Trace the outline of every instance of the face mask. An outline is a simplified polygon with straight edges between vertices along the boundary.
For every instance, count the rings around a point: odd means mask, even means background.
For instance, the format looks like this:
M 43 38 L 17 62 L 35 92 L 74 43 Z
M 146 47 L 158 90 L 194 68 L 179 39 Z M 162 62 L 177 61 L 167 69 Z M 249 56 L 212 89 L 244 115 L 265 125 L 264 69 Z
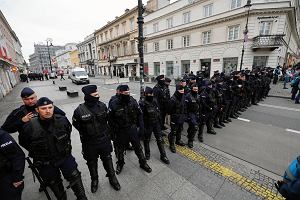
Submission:
M 158 84 L 162 86 L 165 85 L 165 81 L 163 80 L 158 80 Z
M 85 95 L 84 98 L 85 102 L 89 103 L 90 104 L 94 104 L 98 102 L 100 97 L 96 97 L 89 95 Z
M 125 103 L 129 103 L 130 99 L 130 95 L 128 95 L 120 94 L 121 100 L 121 101 Z
M 152 96 L 145 96 L 145 100 L 151 102 L 152 102 L 154 97 Z

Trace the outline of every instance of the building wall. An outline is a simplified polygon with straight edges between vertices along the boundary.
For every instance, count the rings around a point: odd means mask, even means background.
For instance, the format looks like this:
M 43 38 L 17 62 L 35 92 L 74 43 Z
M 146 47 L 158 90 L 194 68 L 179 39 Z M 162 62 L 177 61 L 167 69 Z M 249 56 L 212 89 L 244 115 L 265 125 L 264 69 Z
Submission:
M 184 73 L 183 65 L 190 61 L 190 71 L 196 72 L 201 69 L 202 63 L 200 63 L 200 59 L 210 59 L 211 63 L 211 67 L 210 72 L 217 70 L 222 71 L 227 68 L 229 58 L 235 58 L 234 64 L 239 69 L 243 44 L 243 31 L 246 24 L 247 10 L 242 7 L 247 2 L 242 0 L 239 8 L 231 9 L 231 1 L 227 0 L 218 0 L 196 1 L 191 5 L 188 0 L 181 0 L 150 14 L 145 17 L 145 26 L 147 30 L 145 45 L 145 62 L 148 67 L 149 75 L 157 75 L 154 71 L 154 63 L 160 63 L 160 73 L 167 74 L 167 70 L 166 63 L 173 62 L 174 70 L 173 76 L 179 76 Z M 274 67 L 279 63 L 281 66 L 285 62 L 286 52 L 290 52 L 295 54 L 299 53 L 300 44 L 298 32 L 292 30 L 293 24 L 291 17 L 293 14 L 293 9 L 289 8 L 289 2 L 283 1 L 277 1 L 264 3 L 258 0 L 254 2 L 261 4 L 252 4 L 248 26 L 248 36 L 249 40 L 245 43 L 245 52 L 243 62 L 243 68 L 247 68 L 251 69 L 254 62 L 254 56 L 257 61 L 258 56 L 268 56 L 266 66 Z M 283 45 L 272 51 L 268 49 L 260 49 L 254 52 L 252 47 L 254 37 L 260 35 L 260 29 L 265 21 L 271 22 L 271 27 L 268 34 L 272 35 L 285 34 Z M 237 37 L 233 40 L 229 40 L 229 29 L 233 26 L 238 26 L 238 32 Z M 208 5 L 212 5 L 212 13 L 209 17 L 204 15 L 204 8 Z M 189 47 L 183 47 L 183 36 L 189 35 L 190 39 Z M 210 30 L 210 41 L 207 45 L 204 42 L 203 34 Z M 190 22 L 184 24 L 184 13 L 190 12 Z M 167 19 L 173 18 L 173 27 L 167 27 Z M 167 49 L 167 40 L 173 40 L 173 48 Z M 159 51 L 154 52 L 154 43 L 159 43 Z M 289 49 L 287 49 L 287 42 L 290 41 Z
M 70 54 L 71 68 L 74 68 L 80 66 L 80 61 L 78 55 L 78 51 L 77 49 L 72 51 L 71 50 Z

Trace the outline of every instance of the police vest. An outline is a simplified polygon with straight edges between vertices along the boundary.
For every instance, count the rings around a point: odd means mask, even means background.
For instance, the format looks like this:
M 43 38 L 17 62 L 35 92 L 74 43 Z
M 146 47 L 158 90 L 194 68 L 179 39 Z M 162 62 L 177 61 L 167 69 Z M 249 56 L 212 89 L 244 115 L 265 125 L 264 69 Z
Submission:
M 2 152 L 0 152 L 0 178 L 5 177 L 3 176 L 7 175 L 7 172 L 9 172 L 11 168 L 11 164 L 10 162 Z
M 284 180 L 288 182 L 296 180 L 300 180 L 300 156 L 292 162 L 289 166 L 285 172 L 284 176 Z
M 173 98 L 172 96 L 173 100 L 177 103 L 175 103 L 175 107 L 174 114 L 184 114 L 184 106 L 185 106 L 183 101 L 182 100 L 178 100 L 177 98 L 173 96 Z
M 67 130 L 65 126 L 66 126 L 65 122 L 64 117 L 59 115 L 54 115 L 54 122 L 49 127 L 46 131 L 41 125 L 38 118 L 35 118 L 30 121 L 33 129 L 31 136 L 30 147 L 29 152 L 30 158 L 31 156 L 36 164 L 38 162 L 42 164 L 48 163 L 51 164 L 56 161 L 58 161 L 70 155 L 71 153 L 71 149 L 70 130 Z
M 152 103 L 145 101 L 145 107 L 147 120 L 149 120 L 149 122 L 156 122 L 159 118 L 159 110 L 157 106 L 153 103 Z
M 197 113 L 196 114 L 200 111 L 199 110 L 200 105 L 199 107 L 198 95 L 197 94 L 195 98 L 195 96 L 191 94 L 190 96 L 191 100 L 190 100 L 188 108 L 189 108 L 189 112 L 193 113 Z
M 100 108 L 100 111 L 96 113 L 91 112 L 86 106 L 85 104 L 80 104 L 78 108 L 80 118 L 83 123 L 82 122 L 81 127 L 83 127 L 83 132 L 79 134 L 84 137 L 92 137 L 104 135 L 107 130 L 107 113 L 104 105 L 98 104 Z
M 124 105 L 118 102 L 115 109 L 115 123 L 117 124 L 118 128 L 128 128 L 132 126 L 137 124 L 138 117 L 136 108 L 135 108 L 133 103 L 132 100 L 128 103 L 129 104 Z

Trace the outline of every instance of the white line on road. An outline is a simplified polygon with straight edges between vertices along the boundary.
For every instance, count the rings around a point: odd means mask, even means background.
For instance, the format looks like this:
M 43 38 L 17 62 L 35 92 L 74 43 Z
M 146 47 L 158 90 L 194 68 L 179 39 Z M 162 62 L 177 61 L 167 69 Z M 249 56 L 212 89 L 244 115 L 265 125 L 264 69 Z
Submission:
M 240 117 L 237 119 L 245 122 L 250 122 L 250 120 L 248 119 L 240 118 Z
M 258 103 L 258 105 L 268 107 L 280 109 L 292 111 L 300 112 L 300 109 L 292 108 L 288 107 L 278 106 L 268 104 L 264 104 Z
M 300 134 L 300 131 L 295 130 L 291 129 L 285 129 L 286 131 L 298 134 Z

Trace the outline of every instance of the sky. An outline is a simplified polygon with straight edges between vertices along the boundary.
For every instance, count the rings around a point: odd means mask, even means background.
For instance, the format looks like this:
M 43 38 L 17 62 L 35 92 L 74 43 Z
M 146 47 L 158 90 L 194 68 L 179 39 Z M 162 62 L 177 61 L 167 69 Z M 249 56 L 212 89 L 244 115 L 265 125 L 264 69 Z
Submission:
M 130 9 L 137 5 L 138 0 L 0 0 L 0 8 L 11 27 L 17 35 L 22 45 L 22 50 L 25 61 L 28 61 L 29 55 L 33 53 L 34 49 L 34 43 L 44 43 L 47 38 L 53 38 L 53 45 L 63 45 L 70 42 L 74 42 L 77 43 L 83 41 L 85 36 L 91 34 L 96 30 L 105 25 L 108 21 L 112 21 L 115 17 L 123 14 L 126 8 Z M 143 0 L 143 3 L 146 4 L 147 0 Z M 177 0 L 171 0 L 172 3 Z

